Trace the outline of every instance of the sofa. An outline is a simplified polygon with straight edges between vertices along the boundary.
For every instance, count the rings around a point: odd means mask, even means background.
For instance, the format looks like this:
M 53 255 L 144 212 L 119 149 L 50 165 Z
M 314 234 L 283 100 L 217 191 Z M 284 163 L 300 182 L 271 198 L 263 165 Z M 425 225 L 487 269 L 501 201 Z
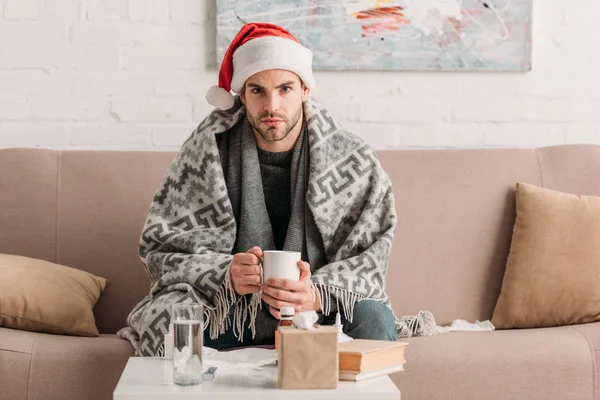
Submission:
M 153 194 L 173 158 L 173 152 L 95 151 L 59 151 L 39 149 L 0 149 L 0 252 L 37 258 L 85 270 L 110 281 L 93 310 L 100 337 L 65 336 L 23 331 L 0 327 L 0 398 L 10 400 L 109 399 L 132 350 L 130 344 L 116 336 L 133 305 L 149 292 L 149 282 L 136 251 L 139 237 Z M 567 192 L 600 196 L 600 145 L 565 145 L 535 149 L 463 149 L 378 151 L 379 158 L 392 179 L 398 213 L 398 225 L 389 268 L 387 290 L 398 315 L 413 315 L 421 309 L 431 310 L 438 325 L 447 326 L 459 318 L 470 322 L 490 320 L 501 289 L 515 218 L 515 183 L 519 181 Z M 600 399 L 597 364 L 600 350 L 600 322 L 547 328 L 498 330 L 487 332 L 452 332 L 408 339 L 405 370 L 392 376 L 404 399 Z

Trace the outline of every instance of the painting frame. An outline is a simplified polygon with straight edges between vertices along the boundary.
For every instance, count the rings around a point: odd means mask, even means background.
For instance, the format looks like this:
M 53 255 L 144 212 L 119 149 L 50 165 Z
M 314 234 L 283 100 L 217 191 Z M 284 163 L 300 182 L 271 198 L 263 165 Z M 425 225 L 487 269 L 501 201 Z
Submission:
M 533 0 L 291 0 L 269 1 L 217 0 L 217 64 L 219 65 L 229 44 L 241 26 L 247 22 L 270 22 L 288 29 L 302 43 L 313 51 L 313 70 L 425 71 L 512 71 L 524 72 L 532 70 L 532 42 L 531 33 Z M 429 9 L 422 4 L 432 5 Z

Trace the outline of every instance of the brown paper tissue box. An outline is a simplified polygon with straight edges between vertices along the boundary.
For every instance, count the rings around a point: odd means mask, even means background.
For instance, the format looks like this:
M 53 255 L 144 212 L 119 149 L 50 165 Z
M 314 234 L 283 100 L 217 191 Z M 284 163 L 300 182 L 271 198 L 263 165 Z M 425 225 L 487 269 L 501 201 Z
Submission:
M 313 330 L 298 329 L 290 327 L 279 327 L 278 366 L 278 388 L 283 389 L 336 389 L 337 385 L 339 372 L 338 339 L 337 329 L 332 326 L 320 326 Z

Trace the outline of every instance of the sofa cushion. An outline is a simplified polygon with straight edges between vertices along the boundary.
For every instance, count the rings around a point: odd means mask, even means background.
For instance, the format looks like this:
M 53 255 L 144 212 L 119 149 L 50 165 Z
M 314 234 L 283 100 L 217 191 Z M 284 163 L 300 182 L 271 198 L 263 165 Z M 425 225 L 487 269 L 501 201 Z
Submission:
M 0 327 L 0 383 L 1 393 L 0 398 L 13 399 L 27 399 L 27 387 L 29 375 L 30 359 L 31 352 L 35 341 L 36 333 L 3 328 Z
M 93 313 L 93 308 L 106 285 L 108 280 L 77 269 L 27 257 L 0 254 L 0 326 L 24 330 L 49 333 L 88 336 L 98 336 Z
M 129 342 L 120 338 L 113 334 L 102 334 L 95 338 L 57 335 L 0 328 L 0 386 L 7 399 L 51 400 L 74 399 L 100 400 L 112 398 L 112 393 L 129 357 L 133 356 L 133 350 Z
M 586 327 L 600 333 L 600 323 L 593 324 L 534 329 L 504 330 L 488 332 L 451 332 L 429 337 L 417 337 L 401 339 L 410 343 L 406 350 L 405 370 L 390 376 L 401 390 L 403 399 L 421 400 L 438 399 L 518 399 L 539 400 L 554 399 L 593 400 L 597 373 L 595 363 L 594 350 L 578 328 Z
M 546 189 L 519 182 L 516 194 L 517 212 L 510 252 L 499 298 L 491 320 L 496 328 L 526 328 L 559 326 L 600 321 L 600 205 L 600 197 L 575 195 Z

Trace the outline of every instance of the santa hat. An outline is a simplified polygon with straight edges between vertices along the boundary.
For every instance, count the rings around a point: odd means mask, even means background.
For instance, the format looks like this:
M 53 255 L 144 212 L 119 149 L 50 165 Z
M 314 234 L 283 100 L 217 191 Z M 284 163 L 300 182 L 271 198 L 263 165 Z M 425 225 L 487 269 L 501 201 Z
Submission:
M 312 51 L 302 45 L 290 32 L 276 25 L 267 23 L 248 23 L 243 26 L 230 44 L 224 56 L 219 73 L 218 86 L 211 87 L 206 94 L 206 99 L 208 103 L 223 110 L 231 108 L 234 104 L 234 97 L 231 92 L 240 93 L 247 79 L 258 72 L 271 69 L 284 69 L 296 73 L 302 80 L 306 87 L 312 88 L 316 85 L 312 72 Z

